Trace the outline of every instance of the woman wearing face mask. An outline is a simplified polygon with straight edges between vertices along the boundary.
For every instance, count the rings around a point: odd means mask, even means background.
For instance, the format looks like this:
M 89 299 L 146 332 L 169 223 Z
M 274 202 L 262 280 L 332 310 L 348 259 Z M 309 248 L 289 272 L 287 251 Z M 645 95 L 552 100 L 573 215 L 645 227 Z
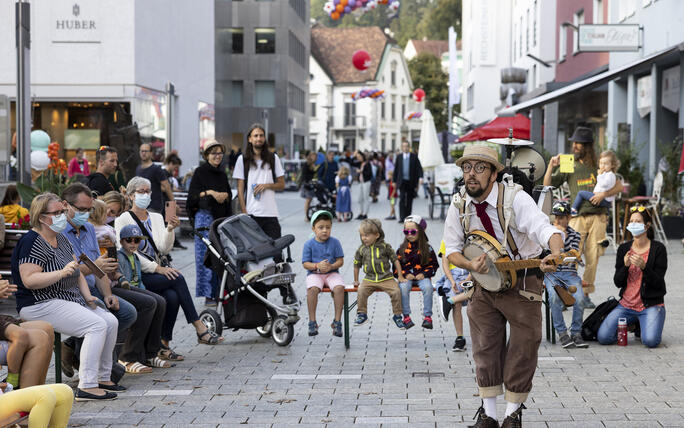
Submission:
M 166 299 L 166 312 L 162 327 L 162 349 L 159 354 L 159 358 L 172 361 L 179 361 L 185 359 L 168 348 L 172 338 L 173 329 L 180 306 L 183 310 L 187 322 L 192 324 L 196 331 L 198 343 L 215 345 L 224 339 L 209 331 L 200 320 L 191 298 L 186 281 L 180 271 L 169 266 L 162 266 L 160 262 L 162 257 L 168 254 L 172 250 L 174 239 L 174 229 L 180 225 L 177 215 L 170 219 L 167 226 L 161 214 L 146 211 L 151 201 L 151 185 L 148 179 L 141 177 L 134 177 L 129 181 L 126 190 L 127 197 L 132 201 L 132 208 L 119 216 L 115 221 L 115 228 L 117 232 L 117 245 L 120 249 L 120 232 L 123 227 L 129 224 L 137 224 L 148 239 L 141 241 L 138 253 L 141 264 L 142 280 L 148 290 L 158 294 Z
M 99 198 L 105 203 L 107 207 L 105 223 L 113 226 L 115 220 L 126 208 L 126 201 L 123 195 L 116 191 L 109 191 L 104 196 Z
M 651 217 L 643 206 L 633 207 L 627 229 L 634 239 L 620 245 L 617 251 L 616 270 L 614 277 L 615 284 L 620 290 L 620 300 L 618 305 L 605 319 L 598 330 L 597 339 L 602 345 L 612 344 L 617 341 L 617 327 L 619 318 L 626 318 L 628 326 L 638 321 L 642 343 L 649 348 L 658 346 L 661 341 L 666 312 L 664 305 L 664 298 L 666 287 L 664 279 L 667 268 L 667 253 L 664 244 L 654 240 Z
M 209 140 L 204 145 L 203 155 L 206 161 L 195 170 L 192 178 L 187 201 L 187 207 L 192 223 L 196 229 L 208 227 L 217 219 L 226 217 L 232 214 L 231 206 L 232 194 L 227 175 L 221 165 L 224 158 L 225 150 L 224 146 L 216 140 Z M 204 259 L 207 249 L 199 237 L 195 237 L 196 291 L 196 297 L 205 297 L 205 305 L 212 306 L 217 305 L 218 281 L 213 271 L 204 266 Z M 208 237 L 208 231 L 200 232 L 203 236 Z
M 80 353 L 79 381 L 76 397 L 76 401 L 112 399 L 117 396 L 113 391 L 121 391 L 126 389 L 111 382 L 112 357 L 117 335 L 118 322 L 114 315 L 105 310 L 103 304 L 91 295 L 86 281 L 79 269 L 69 241 L 62 233 L 67 225 L 66 207 L 59 197 L 51 193 L 43 193 L 33 199 L 30 209 L 32 229 L 20 240 L 12 255 L 11 266 L 13 280 L 18 289 L 16 293 L 17 307 L 21 319 L 28 321 L 43 320 L 53 325 L 54 331 L 71 336 L 85 338 Z

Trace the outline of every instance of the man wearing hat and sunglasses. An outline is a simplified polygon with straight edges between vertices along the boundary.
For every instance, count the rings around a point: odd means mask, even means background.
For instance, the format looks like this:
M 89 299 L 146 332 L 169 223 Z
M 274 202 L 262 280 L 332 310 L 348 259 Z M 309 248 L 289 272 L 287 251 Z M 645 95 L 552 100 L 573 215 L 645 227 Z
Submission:
M 523 405 L 532 387 L 532 381 L 536 368 L 538 347 L 541 341 L 541 315 L 542 273 L 556 270 L 550 258 L 560 254 L 563 248 L 563 233 L 551 225 L 548 218 L 537 206 L 531 196 L 523 191 L 514 192 L 511 206 L 514 216 L 504 216 L 503 223 L 509 224 L 506 231 L 499 216 L 507 195 L 506 184 L 497 182 L 497 175 L 505 168 L 498 160 L 498 152 L 489 146 L 469 145 L 456 163 L 464 171 L 465 193 L 458 194 L 449 208 L 444 230 L 444 239 L 448 261 L 457 266 L 481 274 L 488 272 L 486 253 L 469 261 L 463 254 L 467 234 L 476 230 L 484 231 L 499 242 L 513 259 L 530 259 L 540 257 L 544 248 L 552 252 L 543 259 L 539 268 L 517 271 L 517 281 L 512 287 L 496 292 L 486 290 L 477 282 L 467 310 L 469 321 L 479 394 L 483 401 L 476 415 L 478 419 L 473 427 L 486 428 L 499 426 L 496 413 L 496 397 L 504 393 L 505 384 L 506 415 L 502 427 L 521 426 Z M 506 344 L 506 323 L 510 325 L 510 338 Z
M 598 192 L 588 201 L 584 201 L 579 210 L 579 215 L 571 219 L 570 226 L 581 234 L 580 248 L 585 262 L 585 267 L 583 275 L 584 308 L 594 308 L 595 306 L 587 296 L 595 291 L 595 281 L 598 258 L 603 254 L 604 248 L 601 243 L 605 242 L 609 210 L 599 205 L 606 197 L 613 196 L 622 191 L 622 181 L 617 180 L 615 186 L 606 192 Z M 550 164 L 545 174 L 543 184 L 558 187 L 564 183 L 568 184 L 570 191 L 570 200 L 575 200 L 578 192 L 582 190 L 593 191 L 597 181 L 597 162 L 593 144 L 594 138 L 592 130 L 588 127 L 578 126 L 570 138 L 575 158 L 573 173 L 560 173 L 560 171 L 554 171 L 560 164 L 560 154 L 551 158 Z

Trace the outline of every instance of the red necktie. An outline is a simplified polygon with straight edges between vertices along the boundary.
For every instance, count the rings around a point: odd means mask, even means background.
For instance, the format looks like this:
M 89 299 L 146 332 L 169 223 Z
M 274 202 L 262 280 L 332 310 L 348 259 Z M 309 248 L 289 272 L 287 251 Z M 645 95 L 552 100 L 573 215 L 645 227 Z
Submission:
M 474 203 L 476 210 L 477 215 L 484 227 L 486 232 L 497 240 L 493 227 L 491 220 L 489 216 L 486 211 L 488 204 L 486 201 L 479 204 Z

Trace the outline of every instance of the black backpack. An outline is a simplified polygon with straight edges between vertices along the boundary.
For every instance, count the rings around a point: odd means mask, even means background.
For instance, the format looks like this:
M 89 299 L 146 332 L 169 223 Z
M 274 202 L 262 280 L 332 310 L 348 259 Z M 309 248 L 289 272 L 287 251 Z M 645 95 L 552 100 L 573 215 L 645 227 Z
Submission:
M 586 341 L 596 341 L 598 331 L 603 321 L 618 304 L 618 300 L 611 296 L 604 302 L 598 305 L 590 315 L 586 318 L 582 324 L 581 333 L 582 338 Z

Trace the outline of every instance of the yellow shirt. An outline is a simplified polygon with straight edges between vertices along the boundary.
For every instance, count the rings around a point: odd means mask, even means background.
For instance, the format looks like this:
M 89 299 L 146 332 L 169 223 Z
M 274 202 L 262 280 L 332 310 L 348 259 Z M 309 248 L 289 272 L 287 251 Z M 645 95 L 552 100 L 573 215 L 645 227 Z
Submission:
M 445 244 L 444 240 L 442 240 L 440 245 L 439 252 L 438 256 L 440 257 L 447 254 L 445 254 L 446 251 Z M 457 267 L 451 263 L 449 263 L 449 270 L 451 270 Z
M 0 206 L 0 212 L 4 217 L 6 223 L 18 223 L 18 218 L 24 218 L 29 215 L 29 211 L 21 206 L 16 204 Z

